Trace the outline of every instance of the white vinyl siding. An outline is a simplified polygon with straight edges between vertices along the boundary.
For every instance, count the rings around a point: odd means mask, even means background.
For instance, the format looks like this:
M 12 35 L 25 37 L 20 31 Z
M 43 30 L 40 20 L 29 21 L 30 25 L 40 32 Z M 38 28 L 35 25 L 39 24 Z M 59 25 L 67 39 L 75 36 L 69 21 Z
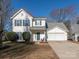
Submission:
M 30 27 L 32 27 L 32 19 L 34 18 L 29 14 L 25 10 L 21 9 L 17 12 L 11 18 L 12 19 L 12 30 L 13 32 L 27 32 L 27 31 L 30 31 Z M 17 25 L 19 25 L 18 27 Z M 29 26 L 27 26 L 28 24 Z M 19 20 L 20 20 L 20 21 Z M 19 22 L 18 21 L 19 21 Z

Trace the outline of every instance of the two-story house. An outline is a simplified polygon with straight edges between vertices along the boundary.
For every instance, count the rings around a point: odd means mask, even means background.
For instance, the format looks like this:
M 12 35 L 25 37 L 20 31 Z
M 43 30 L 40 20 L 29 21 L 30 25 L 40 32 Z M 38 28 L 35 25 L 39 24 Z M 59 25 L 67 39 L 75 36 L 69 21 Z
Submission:
M 12 31 L 17 33 L 19 36 L 19 40 L 17 41 L 22 41 L 23 39 L 21 34 L 24 32 L 28 32 L 28 30 L 31 34 L 31 39 L 29 40 L 34 41 L 60 41 L 67 40 L 67 33 L 68 31 L 66 27 L 63 23 L 57 23 L 53 22 L 55 23 L 51 22 L 46 22 L 47 18 L 45 17 L 34 17 L 29 13 L 22 9 L 21 9 L 17 12 L 11 17 L 12 21 Z
M 24 32 L 25 32 L 29 31 L 31 34 L 31 40 L 34 41 L 39 41 L 43 39 L 43 40 L 47 38 L 45 37 L 46 33 L 46 29 L 45 25 L 46 21 L 45 22 L 46 18 L 42 17 L 34 17 L 30 14 L 25 11 L 26 10 L 21 9 L 17 12 L 11 17 L 12 21 L 12 31 L 17 32 L 15 33 L 19 34 L 19 38 L 20 36 L 19 40 L 22 40 L 23 39 L 21 34 Z

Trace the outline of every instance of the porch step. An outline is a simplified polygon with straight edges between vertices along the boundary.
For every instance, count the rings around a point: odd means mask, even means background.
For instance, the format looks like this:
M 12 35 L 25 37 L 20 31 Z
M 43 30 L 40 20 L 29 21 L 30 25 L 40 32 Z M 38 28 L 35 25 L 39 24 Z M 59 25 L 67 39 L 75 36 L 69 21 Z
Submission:
M 17 40 L 17 42 L 25 42 L 25 40 Z

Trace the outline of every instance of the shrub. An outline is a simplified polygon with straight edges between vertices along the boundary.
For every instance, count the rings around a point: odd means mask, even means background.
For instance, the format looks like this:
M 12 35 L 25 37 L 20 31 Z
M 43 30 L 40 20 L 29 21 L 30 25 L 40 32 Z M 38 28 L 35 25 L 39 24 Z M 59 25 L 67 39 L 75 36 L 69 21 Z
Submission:
M 26 43 L 30 43 L 30 36 L 31 38 L 30 32 L 23 32 L 22 37 L 23 35 L 23 39 L 24 39 Z
M 5 38 L 8 40 L 13 41 L 17 41 L 18 37 L 19 38 L 17 34 L 14 32 L 6 32 L 6 34 Z

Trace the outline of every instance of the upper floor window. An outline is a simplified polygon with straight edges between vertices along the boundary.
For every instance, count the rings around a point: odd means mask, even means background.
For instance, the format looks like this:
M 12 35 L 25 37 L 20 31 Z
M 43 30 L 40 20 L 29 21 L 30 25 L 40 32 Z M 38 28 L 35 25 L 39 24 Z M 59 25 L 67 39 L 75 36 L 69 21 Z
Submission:
M 22 20 L 15 20 L 15 26 L 22 26 Z
M 30 21 L 28 20 L 23 20 L 23 26 L 29 26 L 30 25 Z
M 15 26 L 30 26 L 30 22 L 27 18 L 27 20 L 15 20 L 15 24 L 14 22 Z
M 35 21 L 35 25 L 41 25 L 41 21 Z

